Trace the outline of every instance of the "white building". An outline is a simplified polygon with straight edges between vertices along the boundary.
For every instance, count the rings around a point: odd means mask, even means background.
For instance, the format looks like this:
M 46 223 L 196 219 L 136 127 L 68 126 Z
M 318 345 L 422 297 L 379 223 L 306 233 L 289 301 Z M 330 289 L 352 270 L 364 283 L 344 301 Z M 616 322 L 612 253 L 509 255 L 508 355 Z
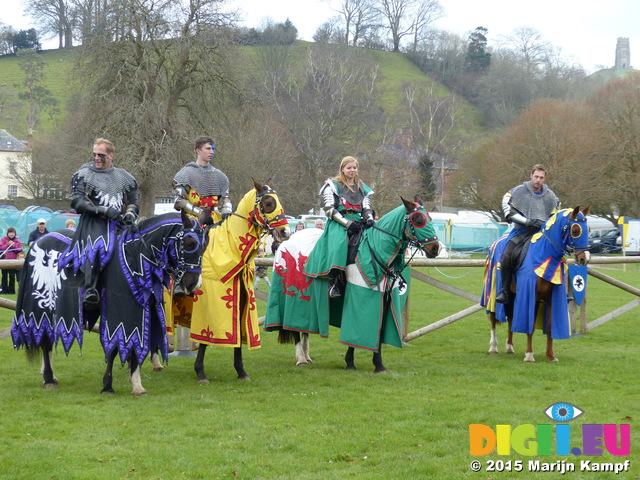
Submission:
M 22 160 L 30 157 L 29 149 L 25 143 L 15 138 L 5 130 L 0 129 L 0 198 L 11 199 L 19 196 L 27 198 L 33 198 L 25 189 L 20 189 L 17 181 L 12 177 L 11 173 L 17 169 L 23 167 L 25 163 Z

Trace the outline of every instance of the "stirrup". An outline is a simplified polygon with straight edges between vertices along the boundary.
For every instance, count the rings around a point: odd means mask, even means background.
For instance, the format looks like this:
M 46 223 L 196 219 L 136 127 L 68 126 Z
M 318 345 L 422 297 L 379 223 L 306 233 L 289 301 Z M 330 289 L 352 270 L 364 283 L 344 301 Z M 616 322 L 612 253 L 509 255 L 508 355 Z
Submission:
M 342 297 L 342 293 L 341 293 L 339 288 L 338 288 L 337 284 L 331 284 L 329 288 L 329 298 L 338 298 Z

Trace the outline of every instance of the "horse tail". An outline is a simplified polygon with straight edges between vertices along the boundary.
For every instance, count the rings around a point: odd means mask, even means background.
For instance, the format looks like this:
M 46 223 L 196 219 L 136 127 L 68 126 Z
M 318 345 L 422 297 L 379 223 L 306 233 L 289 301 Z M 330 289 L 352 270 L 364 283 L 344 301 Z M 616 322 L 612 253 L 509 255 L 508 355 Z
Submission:
M 297 337 L 300 333 L 289 330 L 281 329 L 280 328 L 278 336 L 278 344 L 295 344 L 297 341 Z
M 41 358 L 42 349 L 38 346 L 34 345 L 26 345 L 25 348 L 26 356 L 29 363 L 31 365 L 35 364 L 36 362 L 40 362 Z

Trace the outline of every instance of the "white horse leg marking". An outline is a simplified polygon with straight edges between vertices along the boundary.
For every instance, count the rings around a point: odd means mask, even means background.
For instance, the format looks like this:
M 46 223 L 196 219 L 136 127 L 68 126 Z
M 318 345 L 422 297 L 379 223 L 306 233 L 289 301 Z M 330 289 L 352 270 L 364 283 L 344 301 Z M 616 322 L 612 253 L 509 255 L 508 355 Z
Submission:
M 304 351 L 303 342 L 301 338 L 300 342 L 296 343 L 295 347 L 296 355 L 296 366 L 305 365 L 308 363 L 305 356 Z
M 301 338 L 301 342 L 303 346 L 303 350 L 306 362 L 308 363 L 312 363 L 312 360 L 309 353 L 309 334 L 307 333 L 303 333 Z
M 525 355 L 524 362 L 535 362 L 534 356 L 533 352 L 525 352 Z
M 505 345 L 505 353 L 510 354 L 516 353 L 515 352 L 514 347 L 512 343 L 509 343 L 509 341 L 507 338 Z
M 159 356 L 157 352 L 154 352 L 151 356 L 151 362 L 153 366 L 153 371 L 156 372 L 160 372 L 164 370 L 164 366 L 162 364 L 159 359 Z
M 490 345 L 489 354 L 498 354 L 496 330 L 494 325 L 493 327 L 492 325 L 491 330 Z
M 132 395 L 137 396 L 145 395 L 147 393 L 142 385 L 141 380 L 141 370 L 140 366 L 136 366 L 138 367 L 131 373 L 130 382 L 132 386 Z

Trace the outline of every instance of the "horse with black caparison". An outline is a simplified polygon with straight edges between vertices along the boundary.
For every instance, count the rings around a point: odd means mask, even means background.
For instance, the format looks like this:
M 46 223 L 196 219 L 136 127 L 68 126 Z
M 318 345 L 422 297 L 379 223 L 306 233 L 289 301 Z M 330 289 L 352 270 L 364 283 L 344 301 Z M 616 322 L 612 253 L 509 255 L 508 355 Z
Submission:
M 204 364 L 207 346 L 220 346 L 234 349 L 234 365 L 238 379 L 248 381 L 250 377 L 245 370 L 242 355 L 242 344 L 246 345 L 249 350 L 258 349 L 261 345 L 254 286 L 255 272 L 254 260 L 264 236 L 271 235 L 276 242 L 282 242 L 290 236 L 288 223 L 277 193 L 270 181 L 263 185 L 254 180 L 254 188 L 248 192 L 238 204 L 234 213 L 220 224 L 208 231 L 208 246 L 203 255 L 202 268 L 203 283 L 194 293 L 193 297 L 173 298 L 173 324 L 168 327 L 171 334 L 177 325 L 190 328 L 190 340 L 199 344 L 194 367 L 198 383 L 209 383 Z
M 535 362 L 532 345 L 534 329 L 539 326 L 547 336 L 546 356 L 549 362 L 558 362 L 553 349 L 553 339 L 570 339 L 570 331 L 567 307 L 568 303 L 565 279 L 566 255 L 574 255 L 576 265 L 587 265 L 589 261 L 587 216 L 589 207 L 581 211 L 578 207 L 559 210 L 551 215 L 538 233 L 534 234 L 528 245 L 528 250 L 521 265 L 516 270 L 511 288 L 515 298 L 512 308 L 512 323 L 509 331 L 528 334 L 524 362 Z M 495 286 L 500 284 L 486 278 L 484 300 L 491 319 L 491 313 L 495 314 Z M 488 260 L 487 265 L 494 266 L 500 261 L 496 258 Z M 499 254 L 504 248 L 491 248 L 491 254 Z M 495 334 L 492 330 L 492 340 L 490 346 L 490 354 L 494 346 Z M 486 275 L 496 275 L 489 267 Z M 507 309 L 507 319 L 510 313 Z
M 163 303 L 163 291 L 173 280 L 186 295 L 194 291 L 200 282 L 202 253 L 205 247 L 205 238 L 199 223 L 184 214 L 168 213 L 141 221 L 138 225 L 127 226 L 116 235 L 113 257 L 101 271 L 98 283 L 102 300 L 97 309 L 85 308 L 81 300 L 83 281 L 81 270 L 76 275 L 69 269 L 58 270 L 58 261 L 73 239 L 74 231 L 66 229 L 55 231 L 39 239 L 30 249 L 24 264 L 11 332 L 15 349 L 25 348 L 30 359 L 36 359 L 42 351 L 44 388 L 58 388 L 58 381 L 53 372 L 51 359 L 52 347 L 61 341 L 67 356 L 74 341 L 82 348 L 84 329 L 91 330 L 100 318 L 99 332 L 107 364 L 104 376 L 102 393 L 114 393 L 112 382 L 113 363 L 118 354 L 122 364 L 129 362 L 133 396 L 147 393 L 141 382 L 140 367 L 149 353 L 159 351 L 166 362 L 168 351 Z
M 274 272 L 265 319 L 265 330 L 279 331 L 279 343 L 295 342 L 297 366 L 311 363 L 308 337 L 311 332 L 327 338 L 330 325 L 340 328 L 340 342 L 348 346 L 345 357 L 346 369 L 355 369 L 355 348 L 373 351 L 373 362 L 376 374 L 386 371 L 382 358 L 382 343 L 402 347 L 402 327 L 401 314 L 408 292 L 405 254 L 410 246 L 424 252 L 428 258 L 437 257 L 440 246 L 432 223 L 418 196 L 413 202 L 402 199 L 403 204 L 380 218 L 374 226 L 363 231 L 354 263 L 346 266 L 347 283 L 343 298 L 330 299 L 328 295 L 328 279 L 320 277 L 314 278 L 304 275 L 304 266 L 323 231 L 316 229 L 304 229 L 294 234 L 291 239 L 280 246 L 274 261 Z

